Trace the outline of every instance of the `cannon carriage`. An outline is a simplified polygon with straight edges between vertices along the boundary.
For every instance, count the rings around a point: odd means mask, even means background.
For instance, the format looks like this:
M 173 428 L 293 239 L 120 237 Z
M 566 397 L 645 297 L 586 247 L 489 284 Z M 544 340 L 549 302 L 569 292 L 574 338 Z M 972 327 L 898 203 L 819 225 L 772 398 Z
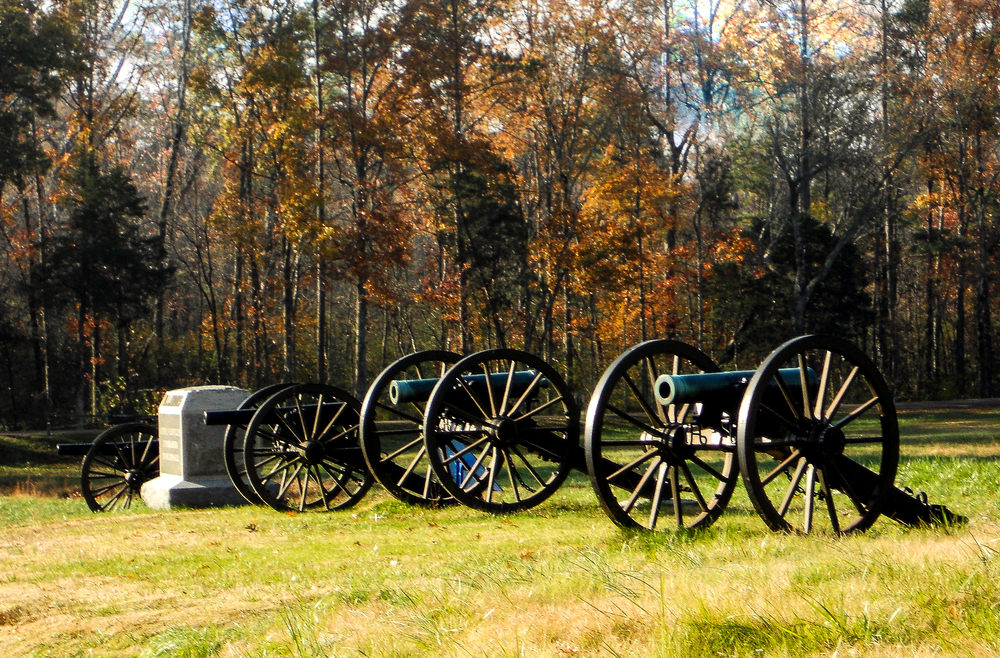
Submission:
M 64 456 L 79 456 L 83 458 L 81 469 L 81 494 L 91 511 L 100 512 L 128 508 L 140 494 L 142 484 L 160 475 L 158 430 L 155 426 L 144 423 L 130 422 L 115 426 L 103 432 L 91 443 L 57 444 L 57 454 Z
M 834 337 L 806 336 L 782 344 L 755 370 L 722 372 L 706 353 L 674 340 L 650 340 L 626 351 L 603 373 L 587 406 L 584 422 L 572 391 L 553 366 L 529 354 L 510 349 L 490 350 L 464 357 L 440 349 L 412 354 L 392 364 L 377 376 L 362 402 L 337 387 L 314 384 L 279 384 L 253 393 L 236 409 L 205 412 L 205 424 L 226 426 L 223 450 L 225 466 L 234 486 L 249 503 L 302 512 L 343 510 L 359 503 L 376 480 L 393 496 L 410 504 L 430 506 L 460 504 L 497 515 L 531 508 L 549 498 L 573 471 L 586 473 L 603 510 L 619 526 L 653 531 L 689 530 L 708 526 L 721 516 L 741 478 L 754 508 L 771 530 L 790 532 L 828 531 L 836 534 L 866 530 L 883 513 L 904 524 L 959 522 L 962 518 L 894 487 L 899 451 L 898 425 L 890 389 L 871 361 L 852 344 Z M 132 424 L 107 431 L 85 450 L 82 492 L 95 512 L 129 505 L 145 482 L 156 476 L 156 427 Z M 61 454 L 83 454 L 83 446 L 60 446 Z

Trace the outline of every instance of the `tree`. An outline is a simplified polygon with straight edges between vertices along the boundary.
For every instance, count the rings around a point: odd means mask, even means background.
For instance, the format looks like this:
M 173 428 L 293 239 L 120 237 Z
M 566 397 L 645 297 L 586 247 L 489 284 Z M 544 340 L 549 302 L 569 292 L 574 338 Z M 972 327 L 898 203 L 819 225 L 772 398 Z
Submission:
M 149 304 L 163 289 L 173 270 L 166 262 L 162 239 L 157 235 L 144 235 L 140 223 L 146 213 L 146 203 L 127 174 L 118 166 L 106 173 L 101 172 L 93 154 L 81 153 L 68 183 L 70 193 L 64 202 L 67 215 L 65 224 L 57 228 L 50 240 L 49 259 L 37 278 L 47 288 L 51 301 L 76 304 L 77 366 L 76 414 L 81 421 L 84 413 L 88 380 L 87 328 L 90 322 L 97 331 L 100 316 L 111 317 L 119 325 L 127 325 L 149 308 Z M 99 338 L 92 333 L 90 337 L 93 353 L 98 349 Z M 96 363 L 98 354 L 92 353 L 90 363 Z
M 329 153 L 329 172 L 334 184 L 332 193 L 339 202 L 329 214 L 330 225 L 315 227 L 320 256 L 336 261 L 340 275 L 350 281 L 354 289 L 354 385 L 360 397 L 368 388 L 368 350 L 369 308 L 373 301 L 385 301 L 391 297 L 387 283 L 392 269 L 407 263 L 414 222 L 404 202 L 404 165 L 409 155 L 405 143 L 413 116 L 408 81 L 400 60 L 411 17 L 392 0 L 350 0 L 331 4 L 321 39 L 319 71 L 331 78 L 322 116 L 324 153 Z
M 0 200 L 7 182 L 23 188 L 27 178 L 47 168 L 50 162 L 35 135 L 36 118 L 53 116 L 56 112 L 53 103 L 62 85 L 61 74 L 69 64 L 69 56 L 74 50 L 72 37 L 67 25 L 58 15 L 41 13 L 30 0 L 1 0 L 0 5 L 0 152 L 4 153 L 0 161 Z

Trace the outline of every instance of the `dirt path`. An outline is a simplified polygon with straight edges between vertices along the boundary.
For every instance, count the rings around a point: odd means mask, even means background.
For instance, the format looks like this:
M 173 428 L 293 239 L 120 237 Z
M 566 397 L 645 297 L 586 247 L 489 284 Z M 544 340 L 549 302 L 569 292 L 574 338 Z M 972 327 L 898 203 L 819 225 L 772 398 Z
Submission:
M 922 411 L 938 409 L 945 410 L 980 409 L 996 408 L 1000 409 L 1000 398 L 985 398 L 983 399 L 977 399 L 937 401 L 898 402 L 895 406 L 898 411 Z

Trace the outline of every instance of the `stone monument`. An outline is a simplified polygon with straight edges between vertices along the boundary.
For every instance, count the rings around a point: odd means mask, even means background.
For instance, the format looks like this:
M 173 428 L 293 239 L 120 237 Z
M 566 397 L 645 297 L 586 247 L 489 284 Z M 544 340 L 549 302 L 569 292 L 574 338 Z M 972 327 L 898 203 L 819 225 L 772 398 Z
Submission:
M 204 411 L 234 410 L 251 394 L 247 390 L 228 386 L 200 386 L 166 392 L 158 410 L 160 476 L 143 484 L 141 491 L 142 500 L 153 509 L 167 510 L 176 507 L 201 507 L 243 505 L 246 501 L 233 485 L 225 469 L 224 454 L 225 426 L 205 426 Z

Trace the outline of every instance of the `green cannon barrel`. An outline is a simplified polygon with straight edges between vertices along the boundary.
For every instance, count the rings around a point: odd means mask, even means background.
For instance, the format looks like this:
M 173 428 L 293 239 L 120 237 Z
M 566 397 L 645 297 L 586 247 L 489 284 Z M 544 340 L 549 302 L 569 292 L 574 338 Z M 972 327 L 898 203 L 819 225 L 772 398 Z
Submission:
M 410 380 L 393 380 L 390 384 L 389 391 L 390 401 L 394 404 L 398 404 L 410 402 L 423 402 L 428 400 L 439 379 L 435 378 Z M 522 395 L 538 374 L 536 371 L 515 371 L 511 387 L 511 394 Z M 462 375 L 463 381 L 472 388 L 485 388 L 486 374 Z M 490 378 L 490 386 L 496 390 L 503 391 L 507 383 L 507 373 L 491 373 Z M 543 378 L 539 383 L 539 387 L 548 387 L 548 381 Z
M 713 396 L 718 396 L 736 385 L 748 383 L 756 372 L 752 371 L 739 371 L 674 375 L 662 375 L 655 381 L 655 397 L 661 405 L 709 402 Z M 779 374 L 789 388 L 799 389 L 800 384 L 800 370 L 796 368 L 779 369 Z M 812 368 L 807 368 L 808 385 L 812 390 L 819 386 L 819 377 Z

